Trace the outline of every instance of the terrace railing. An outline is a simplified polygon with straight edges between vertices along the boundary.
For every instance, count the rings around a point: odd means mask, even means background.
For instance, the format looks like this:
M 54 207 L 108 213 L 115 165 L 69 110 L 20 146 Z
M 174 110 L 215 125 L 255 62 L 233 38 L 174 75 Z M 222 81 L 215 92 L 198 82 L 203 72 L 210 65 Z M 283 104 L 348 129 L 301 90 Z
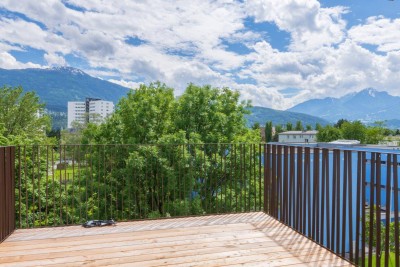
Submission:
M 358 265 L 365 266 L 399 266 L 399 184 L 398 180 L 399 170 L 398 156 L 396 152 L 364 150 L 358 151 L 347 149 L 333 149 L 324 148 L 269 144 L 266 150 L 266 164 L 265 201 L 264 208 L 267 213 L 340 256 Z
M 168 145 L 73 145 L 51 146 L 22 146 L 0 149 L 0 226 L 2 239 L 10 234 L 14 228 L 26 228 L 80 224 L 88 220 L 113 218 L 119 221 L 255 211 L 263 211 L 338 255 L 358 265 L 365 266 L 399 266 L 399 169 L 398 152 L 392 151 L 337 149 L 319 147 L 272 144 L 172 144 Z
M 119 221 L 239 212 L 258 211 L 263 210 L 263 179 L 262 156 L 264 152 L 264 145 L 256 144 L 171 144 L 166 145 L 73 145 L 51 146 L 16 146 L 16 220 L 18 228 L 26 228 L 80 224 L 88 220 L 112 218 Z
M 15 178 L 14 175 L 14 157 L 15 147 L 0 147 L 0 243 L 6 238 L 14 231 L 15 227 L 15 206 L 14 183 Z

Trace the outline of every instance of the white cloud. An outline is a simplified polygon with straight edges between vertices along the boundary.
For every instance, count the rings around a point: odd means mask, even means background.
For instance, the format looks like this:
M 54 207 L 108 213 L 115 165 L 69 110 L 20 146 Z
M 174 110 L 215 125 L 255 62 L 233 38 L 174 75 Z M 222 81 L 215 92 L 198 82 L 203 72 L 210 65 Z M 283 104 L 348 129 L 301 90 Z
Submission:
M 18 62 L 12 55 L 7 52 L 0 52 L 0 68 L 9 69 L 15 69 L 34 68 L 41 68 L 42 66 L 38 64 L 35 64 L 31 62 L 25 63 Z
M 226 0 L 199 0 L 187 1 L 143 0 L 137 1 L 123 0 L 116 2 L 101 0 L 52 0 L 36 2 L 25 0 L 16 1 L 6 0 L 0 2 L 0 7 L 10 11 L 24 14 L 29 20 L 16 16 L 7 16 L 0 18 L 0 67 L 15 68 L 38 66 L 33 63 L 20 63 L 11 55 L 11 51 L 33 48 L 43 52 L 43 57 L 48 65 L 68 65 L 65 55 L 71 55 L 88 64 L 86 72 L 124 86 L 136 87 L 142 82 L 146 83 L 158 80 L 175 88 L 179 95 L 189 83 L 229 86 L 240 91 L 243 98 L 252 99 L 254 105 L 260 105 L 281 109 L 311 98 L 342 95 L 366 87 L 373 87 L 399 95 L 398 82 L 400 75 L 400 19 L 387 19 L 383 17 L 373 17 L 349 29 L 342 15 L 351 10 L 340 6 L 326 8 L 316 0 L 248 0 L 244 1 Z M 253 20 L 257 23 L 273 23 L 281 30 L 290 33 L 288 49 L 274 49 L 268 41 L 269 33 L 246 27 L 246 20 Z M 290 98 L 284 96 L 279 90 L 296 87 L 300 91 Z M 240 54 L 232 51 L 229 45 L 240 43 L 245 49 Z M 379 54 L 364 48 L 365 44 L 378 46 Z
M 29 47 L 50 52 L 54 52 L 67 53 L 71 51 L 71 50 L 67 43 L 62 37 L 58 35 L 42 29 L 36 24 L 32 22 L 28 22 L 21 19 L 16 19 L 0 18 L 0 41 L 24 47 Z
M 393 19 L 393 20 L 381 17 L 372 17 L 367 20 L 366 24 L 356 26 L 350 29 L 348 34 L 350 38 L 360 44 L 364 44 L 375 45 L 379 51 L 386 52 L 400 50 L 400 19 Z
M 62 66 L 66 65 L 66 61 L 65 61 L 64 57 L 60 56 L 56 54 L 50 54 L 46 53 L 44 56 L 44 58 L 49 66 Z
M 122 80 L 109 79 L 108 81 L 122 86 L 125 87 L 132 89 L 136 89 L 140 87 L 141 83 L 142 84 L 144 83 L 130 81 Z
M 256 22 L 266 22 L 275 23 L 280 29 L 291 33 L 292 37 L 290 48 L 296 50 L 300 50 L 317 48 L 323 45 L 329 45 L 341 42 L 343 40 L 346 23 L 341 17 L 342 14 L 347 12 L 345 8 L 340 6 L 332 8 L 322 8 L 317 0 L 246 0 L 246 6 L 248 14 L 254 17 Z

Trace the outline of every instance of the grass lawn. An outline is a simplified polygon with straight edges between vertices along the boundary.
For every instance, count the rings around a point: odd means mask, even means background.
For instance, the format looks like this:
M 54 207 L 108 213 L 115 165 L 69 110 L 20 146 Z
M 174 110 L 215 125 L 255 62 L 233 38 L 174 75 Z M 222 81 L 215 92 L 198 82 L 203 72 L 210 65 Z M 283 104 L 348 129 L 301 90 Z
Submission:
M 395 254 L 396 253 L 390 252 L 389 260 L 389 264 L 386 266 L 395 266 Z M 381 260 L 381 266 L 385 266 L 385 253 L 382 253 Z M 376 255 L 373 255 L 372 258 L 372 266 L 376 266 Z M 366 258 L 366 261 L 365 266 L 368 266 L 368 258 Z
M 75 170 L 73 170 L 72 166 L 68 166 L 65 170 L 54 170 L 54 175 L 55 179 L 59 180 L 61 177 L 61 180 L 71 180 L 73 179 L 73 175 L 75 175 L 75 178 L 77 178 L 80 172 L 80 174 L 82 174 L 86 172 L 86 167 L 81 167 L 78 172 L 78 169 L 75 165 Z

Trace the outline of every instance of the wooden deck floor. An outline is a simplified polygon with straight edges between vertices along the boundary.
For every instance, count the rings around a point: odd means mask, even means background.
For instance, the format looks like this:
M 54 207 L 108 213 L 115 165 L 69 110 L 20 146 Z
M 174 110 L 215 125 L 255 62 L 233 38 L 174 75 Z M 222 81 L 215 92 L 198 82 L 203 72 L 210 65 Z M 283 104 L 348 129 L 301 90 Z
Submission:
M 352 266 L 348 263 L 263 213 L 252 213 L 222 215 L 146 221 L 128 222 L 120 223 L 116 226 L 86 229 L 79 226 L 18 230 L 0 245 L 0 266 L 142 266 L 249 266 Z

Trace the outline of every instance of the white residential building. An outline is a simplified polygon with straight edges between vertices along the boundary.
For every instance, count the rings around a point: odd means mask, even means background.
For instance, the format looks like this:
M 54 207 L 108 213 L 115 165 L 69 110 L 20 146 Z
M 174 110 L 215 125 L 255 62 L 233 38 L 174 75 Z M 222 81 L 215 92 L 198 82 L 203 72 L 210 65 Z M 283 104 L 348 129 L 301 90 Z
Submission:
M 81 123 L 85 123 L 85 112 L 86 114 L 85 102 L 68 102 L 68 128 L 72 128 L 72 122 L 75 121 Z
M 284 143 L 315 143 L 316 141 L 316 135 L 318 131 L 313 130 L 311 131 L 290 131 L 279 133 L 279 142 Z
M 86 98 L 86 102 L 68 102 L 68 128 L 72 128 L 72 122 L 77 121 L 75 122 L 83 123 L 90 122 L 99 123 L 102 121 L 110 114 L 114 111 L 114 106 L 113 102 L 109 101 L 105 101 L 100 99 L 90 98 Z

